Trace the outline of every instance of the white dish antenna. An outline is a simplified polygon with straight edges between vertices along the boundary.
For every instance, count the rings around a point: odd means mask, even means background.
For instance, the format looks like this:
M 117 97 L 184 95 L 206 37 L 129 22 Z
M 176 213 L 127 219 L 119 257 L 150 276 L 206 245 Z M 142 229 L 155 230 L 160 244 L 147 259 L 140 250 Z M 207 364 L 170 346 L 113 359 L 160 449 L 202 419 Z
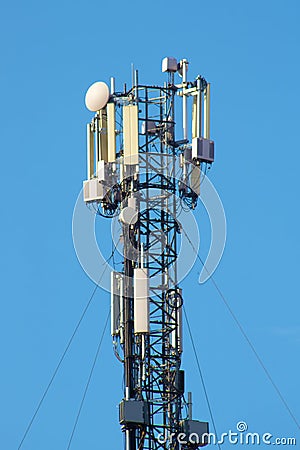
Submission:
M 124 224 L 131 225 L 136 223 L 138 219 L 138 212 L 133 208 L 129 206 L 127 206 L 121 210 L 121 212 L 119 216 L 119 220 Z
M 178 75 L 179 73 L 180 77 L 183 77 L 184 73 L 183 73 L 185 70 L 185 77 L 186 75 L 187 70 L 188 72 L 188 68 L 189 62 L 185 59 L 181 60 L 180 61 L 178 64 Z
M 95 112 L 105 107 L 109 99 L 110 94 L 109 87 L 103 82 L 94 82 L 89 88 L 86 93 L 85 100 L 86 107 L 91 111 Z

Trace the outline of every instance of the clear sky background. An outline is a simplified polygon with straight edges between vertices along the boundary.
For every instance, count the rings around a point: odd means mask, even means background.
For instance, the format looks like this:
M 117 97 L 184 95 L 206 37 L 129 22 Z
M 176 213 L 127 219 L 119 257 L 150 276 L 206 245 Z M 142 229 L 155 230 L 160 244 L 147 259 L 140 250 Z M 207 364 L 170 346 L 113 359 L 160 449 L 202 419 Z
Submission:
M 300 374 L 299 233 L 300 225 L 299 202 L 299 114 L 300 84 L 299 41 L 300 3 L 296 0 L 236 1 L 143 2 L 61 1 L 1 2 L 1 122 L 1 304 L 0 327 L 1 356 L 0 389 L 0 450 L 16 450 L 18 445 L 70 336 L 94 288 L 77 261 L 72 242 L 71 227 L 73 207 L 86 175 L 85 125 L 92 117 L 83 104 L 85 91 L 92 82 L 116 76 L 117 89 L 130 82 L 131 62 L 140 70 L 140 82 L 162 83 L 161 60 L 164 56 L 186 57 L 190 62 L 191 78 L 200 73 L 212 82 L 212 135 L 216 143 L 217 159 L 209 175 L 224 202 L 228 225 L 226 252 L 214 277 L 296 418 L 300 421 L 299 382 Z M 245 420 L 252 431 L 300 439 L 300 433 L 210 281 L 200 287 L 197 280 L 201 266 L 197 264 L 183 284 L 185 304 L 190 320 L 218 432 L 235 431 L 236 421 Z M 66 449 L 109 306 L 109 295 L 99 290 L 23 445 L 23 450 L 62 450 Z M 113 355 L 110 335 L 107 331 L 71 448 L 75 450 L 122 449 L 122 435 L 119 429 L 117 406 L 122 396 L 122 366 Z M 209 420 L 209 415 L 189 339 L 186 332 L 184 362 L 187 390 L 193 390 L 195 419 Z M 205 256 L 210 237 L 206 214 L 200 207 L 195 213 L 203 229 L 201 254 Z

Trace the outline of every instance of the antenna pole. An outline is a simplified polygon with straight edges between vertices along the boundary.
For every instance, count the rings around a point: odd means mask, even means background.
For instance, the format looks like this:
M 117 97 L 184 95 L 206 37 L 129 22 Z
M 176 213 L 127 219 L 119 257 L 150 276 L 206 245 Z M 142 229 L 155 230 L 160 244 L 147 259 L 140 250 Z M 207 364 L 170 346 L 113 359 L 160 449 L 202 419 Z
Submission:
M 183 139 L 186 140 L 188 139 L 188 126 L 187 105 L 187 96 L 185 92 L 185 91 L 187 87 L 187 68 L 188 64 L 186 59 L 185 61 L 185 59 L 181 61 L 182 67 L 182 76 L 183 96 L 183 116 L 182 114 L 183 120 Z

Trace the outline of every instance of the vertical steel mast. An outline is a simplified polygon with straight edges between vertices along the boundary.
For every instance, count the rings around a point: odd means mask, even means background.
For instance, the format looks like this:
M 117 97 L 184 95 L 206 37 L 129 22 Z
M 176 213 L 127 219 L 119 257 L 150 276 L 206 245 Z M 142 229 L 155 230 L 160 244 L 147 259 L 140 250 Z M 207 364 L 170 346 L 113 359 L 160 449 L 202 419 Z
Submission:
M 207 444 L 208 423 L 192 419 L 191 394 L 185 399 L 184 372 L 181 368 L 181 357 L 183 349 L 182 330 L 182 316 L 183 296 L 178 279 L 177 260 L 180 249 L 181 237 L 180 213 L 185 208 L 195 209 L 200 192 L 201 168 L 214 161 L 214 143 L 210 139 L 210 86 L 203 77 L 199 76 L 192 82 L 187 81 L 188 62 L 184 59 L 178 63 L 174 58 L 164 58 L 161 69 L 167 74 L 167 81 L 161 86 L 140 84 L 135 70 L 133 86 L 120 92 L 115 92 L 115 82 L 112 78 L 110 91 L 104 83 L 98 82 L 90 87 L 86 96 L 87 107 L 96 113 L 88 128 L 88 179 L 84 183 L 84 200 L 93 205 L 100 216 L 117 217 L 122 226 L 123 258 L 123 270 L 119 272 L 113 271 L 111 277 L 111 331 L 117 357 L 124 364 L 124 396 L 119 409 L 121 425 L 125 435 L 125 450 L 173 450 L 197 448 Z M 175 103 L 179 103 L 179 113 L 182 117 L 182 133 L 175 119 Z M 188 109 L 191 96 L 191 130 L 189 134 Z M 178 71 L 181 76 L 180 82 L 176 85 L 174 79 Z

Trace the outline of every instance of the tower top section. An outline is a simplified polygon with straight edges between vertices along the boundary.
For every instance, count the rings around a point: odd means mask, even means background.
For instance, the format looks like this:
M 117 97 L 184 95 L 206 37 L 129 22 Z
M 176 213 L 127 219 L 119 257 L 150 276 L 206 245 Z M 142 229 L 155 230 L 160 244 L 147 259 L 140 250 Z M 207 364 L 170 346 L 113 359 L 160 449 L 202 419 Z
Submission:
M 88 175 L 84 187 L 84 198 L 87 203 L 95 203 L 102 208 L 102 215 L 113 216 L 116 211 L 120 212 L 121 202 L 119 185 L 129 174 L 136 178 L 140 172 L 143 155 L 150 152 L 170 155 L 177 159 L 182 171 L 179 182 L 179 194 L 188 207 L 194 209 L 200 194 L 200 172 L 204 167 L 204 173 L 214 160 L 214 143 L 210 138 L 210 84 L 200 74 L 193 80 L 188 79 L 189 63 L 187 59 L 178 60 L 173 57 L 164 57 L 161 68 L 168 78 L 162 85 L 148 85 L 140 84 L 138 70 L 133 71 L 132 87 L 123 86 L 123 90 L 119 91 L 115 88 L 115 77 L 110 78 L 110 88 L 104 81 L 98 81 L 92 84 L 87 91 L 85 98 L 86 107 L 95 114 L 87 129 L 88 151 Z M 113 199 L 109 199 L 114 191 Z

